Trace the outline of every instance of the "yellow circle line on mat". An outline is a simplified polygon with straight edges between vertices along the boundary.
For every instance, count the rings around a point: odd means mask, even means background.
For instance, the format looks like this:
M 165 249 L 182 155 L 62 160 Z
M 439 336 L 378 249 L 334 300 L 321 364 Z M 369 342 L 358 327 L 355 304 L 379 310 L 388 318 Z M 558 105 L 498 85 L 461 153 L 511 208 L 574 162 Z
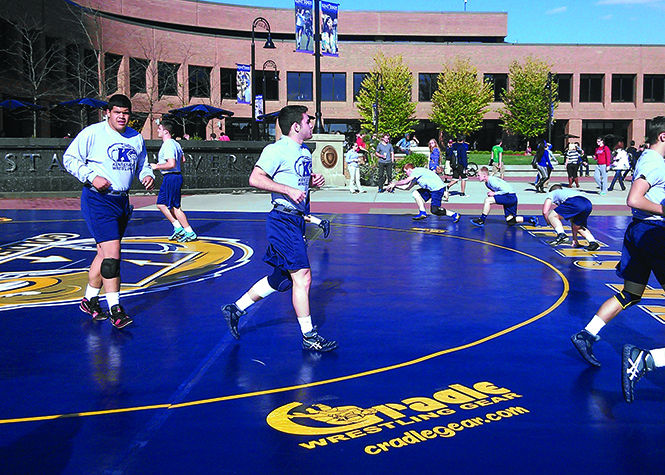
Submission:
M 443 355 L 467 349 L 497 338 L 537 321 L 550 313 L 564 301 L 570 289 L 569 283 L 565 276 L 553 265 L 539 258 L 521 251 L 493 243 L 472 238 L 447 234 L 431 233 L 422 230 L 402 229 L 365 225 L 341 224 L 336 226 L 366 228 L 371 229 L 426 234 L 447 238 L 458 239 L 483 244 L 516 253 L 541 263 L 553 270 L 562 279 L 563 287 L 561 295 L 550 307 L 536 315 L 524 321 L 472 342 L 436 352 L 404 362 L 349 375 L 296 385 L 212 398 L 173 404 L 158 404 L 96 411 L 6 419 L 0 419 L 0 424 L 28 422 L 51 420 L 62 418 L 84 417 L 162 409 L 174 409 L 267 395 L 335 383 L 395 370 L 430 360 Z

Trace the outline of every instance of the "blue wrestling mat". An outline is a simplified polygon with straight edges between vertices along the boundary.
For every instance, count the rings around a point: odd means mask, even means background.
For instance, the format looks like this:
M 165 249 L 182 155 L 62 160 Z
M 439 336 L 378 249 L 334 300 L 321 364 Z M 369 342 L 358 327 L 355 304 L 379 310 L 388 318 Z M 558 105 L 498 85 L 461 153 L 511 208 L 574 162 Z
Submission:
M 604 366 L 596 370 L 583 362 L 569 341 L 621 283 L 614 271 L 628 217 L 592 217 L 589 225 L 602 247 L 593 253 L 567 246 L 552 248 L 545 242 L 555 236 L 550 227 L 506 226 L 501 216 L 490 216 L 484 228 L 473 227 L 465 215 L 459 223 L 435 216 L 416 223 L 405 215 L 328 215 L 334 225 L 327 240 L 314 225 L 307 229 L 313 276 L 311 295 L 312 316 L 322 335 L 339 341 L 339 350 L 323 355 L 303 352 L 289 294 L 274 294 L 250 308 L 240 325 L 241 340 L 231 339 L 219 306 L 234 301 L 270 269 L 261 259 L 265 248 L 265 214 L 187 213 L 200 239 L 184 245 L 167 241 L 172 229 L 159 212 L 135 212 L 123 242 L 121 302 L 136 323 L 119 332 L 108 322 L 94 322 L 78 309 L 95 246 L 78 211 L 2 211 L 0 215 L 0 457 L 3 473 L 130 473 L 135 474 L 304 473 L 327 474 L 366 473 L 659 473 L 665 458 L 665 372 L 652 372 L 636 386 L 636 402 L 625 404 L 620 389 L 620 351 L 626 341 L 648 348 L 663 346 L 665 295 L 655 281 L 639 306 L 626 311 L 604 329 L 594 351 Z

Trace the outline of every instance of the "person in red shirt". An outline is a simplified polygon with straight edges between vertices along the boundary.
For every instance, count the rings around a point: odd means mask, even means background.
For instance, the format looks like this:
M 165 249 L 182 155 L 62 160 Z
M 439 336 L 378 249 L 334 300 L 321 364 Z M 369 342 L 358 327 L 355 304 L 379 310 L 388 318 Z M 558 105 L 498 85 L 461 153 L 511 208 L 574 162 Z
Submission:
M 600 190 L 600 195 L 605 195 L 608 187 L 607 170 L 612 161 L 612 156 L 609 147 L 604 144 L 604 139 L 600 137 L 597 140 L 597 148 L 595 152 L 595 158 L 597 162 L 597 166 L 594 175 L 594 179 Z

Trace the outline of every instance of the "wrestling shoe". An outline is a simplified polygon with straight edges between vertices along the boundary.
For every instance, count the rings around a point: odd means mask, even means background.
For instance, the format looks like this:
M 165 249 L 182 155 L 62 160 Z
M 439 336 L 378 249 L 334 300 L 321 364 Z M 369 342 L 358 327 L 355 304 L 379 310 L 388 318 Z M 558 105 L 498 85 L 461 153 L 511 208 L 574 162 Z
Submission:
M 593 355 L 592 348 L 593 344 L 599 340 L 599 336 L 594 336 L 585 329 L 571 336 L 571 341 L 582 357 L 586 361 L 593 366 L 600 367 L 601 365 L 600 361 Z
M 482 218 L 478 217 L 470 220 L 473 225 L 481 227 L 484 226 L 485 222 Z
M 179 243 L 184 243 L 193 241 L 197 240 L 197 234 L 193 231 L 191 232 L 187 232 L 179 238 L 177 239 Z
M 452 215 L 452 219 L 453 223 L 458 223 L 460 219 L 461 215 L 459 213 L 455 213 Z
M 108 319 L 108 313 L 104 312 L 100 305 L 98 296 L 92 297 L 89 301 L 85 296 L 81 301 L 79 306 L 82 311 L 92 316 L 93 320 L 98 321 L 102 321 Z
M 427 214 L 426 213 L 421 211 L 415 216 L 411 218 L 414 220 L 421 220 L 427 218 Z
M 310 351 L 325 352 L 331 351 L 337 348 L 338 345 L 336 341 L 331 340 L 327 340 L 318 334 L 317 328 L 313 328 L 311 331 L 303 334 L 302 346 L 304 350 Z
M 597 243 L 599 242 L 591 241 L 584 249 L 587 251 L 595 251 L 599 249 L 600 247 L 601 246 Z
M 556 246 L 561 244 L 568 243 L 570 242 L 570 238 L 564 233 L 561 233 L 557 235 L 557 237 L 553 240 L 548 243 L 552 246 Z
M 624 399 L 629 403 L 633 402 L 634 398 L 634 386 L 648 371 L 652 371 L 654 367 L 653 359 L 650 353 L 646 350 L 642 349 L 630 344 L 624 344 L 622 354 L 622 374 L 621 376 Z
M 324 239 L 329 237 L 330 232 L 330 221 L 326 219 L 323 219 L 317 226 L 322 230 Z
M 133 323 L 133 319 L 127 315 L 121 305 L 117 304 L 110 308 L 110 317 L 112 325 L 117 328 L 121 329 Z
M 174 241 L 178 241 L 185 233 L 184 227 L 180 227 L 176 229 L 175 228 L 173 233 L 170 237 L 169 240 Z
M 538 226 L 539 222 L 537 217 L 533 216 L 526 218 L 526 222 L 532 225 L 533 226 Z
M 240 317 L 246 315 L 246 311 L 242 311 L 234 304 L 228 304 L 222 307 L 221 309 L 229 330 L 231 334 L 236 340 L 240 337 L 238 329 L 238 325 Z

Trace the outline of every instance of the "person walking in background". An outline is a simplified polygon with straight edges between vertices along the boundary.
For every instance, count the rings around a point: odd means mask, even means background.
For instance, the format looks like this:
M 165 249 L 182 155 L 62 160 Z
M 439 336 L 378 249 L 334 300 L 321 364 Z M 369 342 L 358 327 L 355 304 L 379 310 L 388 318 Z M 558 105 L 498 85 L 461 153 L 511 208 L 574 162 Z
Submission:
M 504 180 L 505 168 L 503 161 L 503 155 L 502 140 L 498 139 L 496 143 L 491 150 L 491 154 L 489 164 L 492 170 L 492 176 L 495 176 L 498 172 L 501 179 Z
M 550 160 L 550 156 L 546 141 L 541 141 L 538 145 L 535 160 L 538 173 L 536 184 L 536 192 L 545 193 L 544 186 L 549 178 L 550 172 L 553 168 Z
M 104 320 L 110 317 L 113 326 L 120 329 L 134 322 L 119 303 L 121 241 L 133 211 L 129 202 L 128 191 L 136 174 L 147 191 L 154 187 L 154 175 L 148 163 L 143 136 L 129 126 L 132 105 L 129 98 L 118 93 L 110 98 L 106 107 L 107 120 L 88 126 L 79 133 L 70 144 L 63 155 L 63 164 L 66 170 L 83 183 L 81 210 L 87 225 L 96 243 L 96 254 L 90 266 L 85 294 L 79 308 L 96 320 Z M 103 285 L 109 313 L 102 311 L 98 296 Z
M 360 156 L 358 152 L 359 148 L 357 143 L 353 143 L 350 150 L 347 153 L 345 158 L 350 177 L 349 184 L 349 191 L 352 193 L 361 193 L 360 174 Z
M 428 142 L 429 151 L 430 153 L 428 166 L 429 170 L 437 172 L 441 171 L 441 152 L 438 145 L 437 141 L 433 138 Z
M 157 199 L 157 207 L 172 225 L 174 229 L 173 233 L 169 239 L 181 242 L 188 242 L 196 240 L 197 236 L 189 224 L 185 214 L 181 208 L 181 192 L 183 181 L 181 170 L 183 155 L 182 147 L 173 137 L 175 124 L 168 120 L 162 120 L 158 126 L 158 137 L 162 139 L 163 143 L 158 153 L 158 163 L 149 164 L 153 170 L 159 170 L 163 175 L 163 181 Z
M 568 146 L 568 148 L 565 153 L 565 159 L 564 163 L 566 168 L 569 184 L 569 188 L 572 188 L 573 181 L 578 189 L 580 186 L 578 176 L 580 164 L 579 164 L 583 152 L 576 144 L 571 142 Z
M 459 135 L 456 142 L 451 145 L 451 153 L 453 157 L 453 163 L 456 164 L 452 166 L 453 179 L 448 186 L 448 190 L 459 181 L 461 184 L 461 191 L 460 196 L 466 196 L 465 192 L 467 179 L 466 170 L 468 163 L 468 144 L 464 142 L 464 136 Z
M 395 160 L 393 147 L 390 141 L 390 134 L 384 133 L 376 149 L 375 154 L 378 159 L 377 165 L 378 167 L 378 193 L 383 193 L 386 180 L 389 184 L 392 180 L 392 165 Z
M 599 195 L 605 195 L 607 191 L 607 168 L 612 162 L 612 155 L 610 149 L 604 142 L 603 138 L 599 137 L 597 140 L 597 147 L 595 153 L 595 157 L 597 164 L 594 174 L 594 179 L 597 185 L 600 189 Z
M 626 188 L 624 182 L 625 177 L 629 171 L 630 167 L 630 157 L 627 151 L 623 149 L 624 143 L 619 140 L 613 154 L 613 159 L 611 167 L 615 174 L 607 191 L 612 191 L 617 181 L 623 192 Z

